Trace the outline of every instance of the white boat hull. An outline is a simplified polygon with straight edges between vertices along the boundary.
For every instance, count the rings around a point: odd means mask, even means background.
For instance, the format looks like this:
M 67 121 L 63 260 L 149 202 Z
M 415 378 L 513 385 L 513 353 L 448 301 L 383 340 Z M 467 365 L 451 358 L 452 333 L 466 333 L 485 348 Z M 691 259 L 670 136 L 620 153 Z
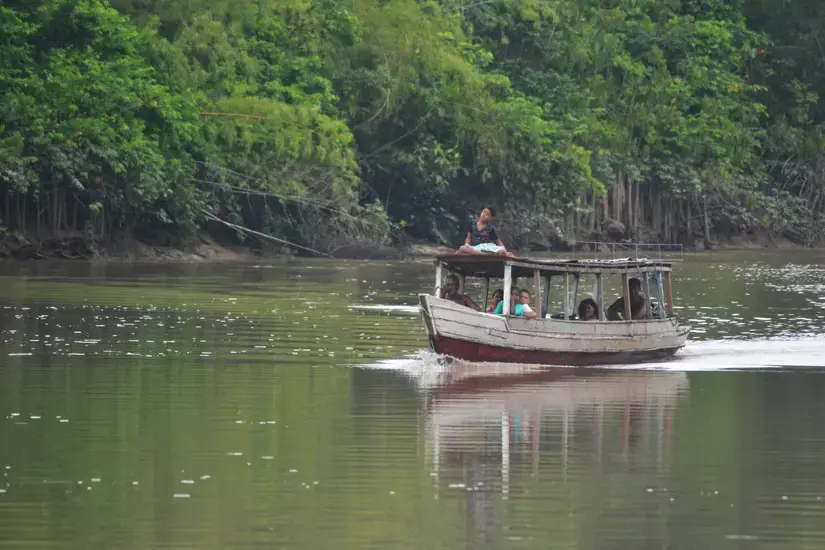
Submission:
M 468 361 L 530 363 L 536 364 L 581 366 L 636 363 L 663 359 L 671 356 L 685 344 L 690 329 L 675 318 L 624 322 L 588 322 L 557 319 L 529 319 L 501 316 L 479 312 L 447 300 L 423 294 L 419 296 L 419 304 L 431 345 L 436 352 Z

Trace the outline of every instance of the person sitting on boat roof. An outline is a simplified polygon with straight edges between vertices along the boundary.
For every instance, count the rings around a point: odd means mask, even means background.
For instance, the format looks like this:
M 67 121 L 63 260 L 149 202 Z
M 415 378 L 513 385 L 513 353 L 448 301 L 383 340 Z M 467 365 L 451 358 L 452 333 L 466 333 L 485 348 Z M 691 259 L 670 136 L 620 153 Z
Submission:
M 586 298 L 579 303 L 578 310 L 578 320 L 583 321 L 599 321 L 599 312 L 597 303 L 591 298 Z
M 537 318 L 537 314 L 529 307 L 530 297 L 530 292 L 523 288 L 520 293 L 517 289 L 513 289 L 511 293 L 510 308 L 510 314 L 518 317 L 533 318 Z M 502 299 L 498 304 L 493 314 L 502 315 L 503 313 L 504 301 Z
M 449 300 L 461 305 L 468 307 L 477 311 L 481 311 L 481 308 L 469 297 L 459 292 L 460 284 L 457 276 L 452 274 L 445 278 L 441 295 L 441 298 Z
M 496 308 L 499 303 L 503 301 L 503 289 L 498 289 L 493 292 L 492 298 L 492 302 L 491 306 L 487 309 L 487 313 L 494 313 Z
M 470 222 L 464 244 L 456 252 L 456 254 L 465 255 L 478 255 L 495 254 L 510 257 L 515 257 L 513 253 L 507 251 L 492 224 L 495 214 L 494 208 L 490 207 L 485 207 L 481 212 L 477 220 Z
M 641 292 L 641 281 L 637 278 L 631 278 L 628 283 L 629 289 L 631 320 L 643 320 L 651 318 L 647 299 Z M 623 320 L 625 302 L 624 297 L 621 297 L 610 306 L 607 311 L 607 319 L 613 321 L 618 321 Z

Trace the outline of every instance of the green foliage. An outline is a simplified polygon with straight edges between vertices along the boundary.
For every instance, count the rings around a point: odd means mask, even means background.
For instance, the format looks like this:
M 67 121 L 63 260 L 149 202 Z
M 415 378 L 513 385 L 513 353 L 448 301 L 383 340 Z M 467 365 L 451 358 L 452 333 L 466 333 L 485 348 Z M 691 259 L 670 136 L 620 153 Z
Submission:
M 54 232 L 90 226 L 98 236 L 171 227 L 177 235 L 196 231 L 204 222 L 204 212 L 305 244 L 328 247 L 349 239 L 386 243 L 399 229 L 417 236 L 456 244 L 460 226 L 484 203 L 499 206 L 505 238 L 522 244 L 620 231 L 626 237 L 691 240 L 703 225 L 722 234 L 766 230 L 799 238 L 821 229 L 819 214 L 825 200 L 825 110 L 819 104 L 825 80 L 814 22 L 825 22 L 825 11 L 815 3 L 797 11 L 759 0 L 740 3 L 642 0 L 497 0 L 490 2 L 344 0 L 40 0 L 6 2 L 0 9 L 0 180 L 2 221 L 27 230 L 45 220 Z M 792 228 L 779 214 L 799 220 Z

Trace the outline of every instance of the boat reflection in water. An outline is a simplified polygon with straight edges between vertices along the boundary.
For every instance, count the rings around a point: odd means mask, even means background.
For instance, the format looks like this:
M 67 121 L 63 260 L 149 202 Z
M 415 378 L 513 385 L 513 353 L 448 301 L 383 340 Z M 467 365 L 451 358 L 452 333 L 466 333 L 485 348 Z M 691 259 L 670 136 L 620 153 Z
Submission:
M 644 493 L 652 478 L 660 477 L 669 460 L 670 430 L 673 413 L 688 385 L 687 374 L 680 372 L 554 368 L 540 368 L 521 365 L 472 364 L 456 362 L 445 367 L 425 387 L 425 433 L 437 498 L 458 497 L 458 491 L 466 493 L 467 525 L 473 536 L 467 540 L 475 547 L 491 547 L 493 540 L 519 523 L 524 532 L 547 529 L 557 536 L 559 528 L 577 530 L 567 534 L 576 540 L 590 523 L 614 512 L 610 501 L 623 498 L 622 493 Z M 549 517 L 566 525 L 549 528 L 547 522 Z

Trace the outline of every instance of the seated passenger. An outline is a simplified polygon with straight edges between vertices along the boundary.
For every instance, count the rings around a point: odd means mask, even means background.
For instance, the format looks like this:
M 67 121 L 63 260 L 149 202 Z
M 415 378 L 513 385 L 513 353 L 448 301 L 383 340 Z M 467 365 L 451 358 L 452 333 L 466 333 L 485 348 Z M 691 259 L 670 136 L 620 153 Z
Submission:
M 497 306 L 503 299 L 503 289 L 498 289 L 493 292 L 492 298 L 492 302 L 491 306 L 487 309 L 487 313 L 494 313 Z
M 461 305 L 468 307 L 478 312 L 482 309 L 474 303 L 472 299 L 465 295 L 459 293 L 459 281 L 457 276 L 453 275 L 448 275 L 444 281 L 443 288 L 441 294 L 441 298 L 449 300 Z
M 643 320 L 651 318 L 647 300 L 645 296 L 641 293 L 641 281 L 636 278 L 631 278 L 628 283 L 630 300 L 630 304 L 631 320 Z M 624 296 L 615 301 L 607 310 L 607 319 L 613 321 L 623 320 L 625 303 Z
M 529 304 L 531 299 L 530 292 L 526 289 L 521 289 L 519 296 L 519 303 L 522 307 L 522 316 L 526 318 L 533 319 L 537 318 L 538 314 L 532 310 Z
M 507 251 L 492 225 L 492 221 L 495 215 L 495 210 L 491 207 L 485 207 L 480 214 L 478 220 L 470 222 L 464 244 L 455 253 L 462 255 L 484 255 L 495 254 L 510 257 L 515 257 L 512 253 Z
M 599 321 L 599 313 L 598 306 L 592 298 L 586 298 L 579 303 L 578 310 L 578 320 L 583 321 Z
M 519 297 L 517 289 L 512 289 L 510 299 L 510 315 L 514 315 L 519 316 L 523 313 L 523 309 L 519 303 Z M 493 313 L 497 315 L 501 315 L 505 312 L 503 311 L 504 303 L 503 298 L 498 304 L 495 309 Z
M 514 289 L 511 293 L 510 306 L 510 314 L 518 317 L 533 318 L 537 318 L 537 314 L 533 311 L 529 305 L 530 298 L 530 294 L 528 290 L 524 289 L 520 292 Z M 499 315 L 503 314 L 504 301 L 502 300 L 498 305 L 494 313 Z

